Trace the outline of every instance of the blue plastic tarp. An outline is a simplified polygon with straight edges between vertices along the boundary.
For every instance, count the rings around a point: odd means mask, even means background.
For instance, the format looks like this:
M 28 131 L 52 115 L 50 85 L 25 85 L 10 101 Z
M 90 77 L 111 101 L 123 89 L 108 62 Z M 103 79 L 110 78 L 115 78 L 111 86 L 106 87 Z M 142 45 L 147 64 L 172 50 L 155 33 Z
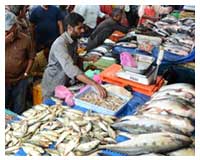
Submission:
M 167 51 L 164 51 L 164 57 L 162 61 L 162 64 L 179 64 L 193 61 L 195 58 L 195 48 L 193 48 L 193 50 L 186 56 L 180 56 Z M 139 53 L 145 55 L 150 55 L 151 57 L 151 54 L 148 53 L 144 51 L 142 51 L 137 48 L 130 48 L 119 46 L 114 46 L 112 50 L 113 54 L 117 55 L 118 54 L 122 53 L 123 52 L 128 52 L 132 54 Z M 158 54 L 159 52 L 159 48 L 154 47 L 154 49 L 152 50 L 152 56 L 157 59 Z
M 136 111 L 139 105 L 140 106 L 142 105 L 150 99 L 150 97 L 145 95 L 138 92 L 133 92 L 133 97 L 127 104 L 123 109 L 123 110 L 116 115 L 117 117 L 121 117 L 134 114 Z

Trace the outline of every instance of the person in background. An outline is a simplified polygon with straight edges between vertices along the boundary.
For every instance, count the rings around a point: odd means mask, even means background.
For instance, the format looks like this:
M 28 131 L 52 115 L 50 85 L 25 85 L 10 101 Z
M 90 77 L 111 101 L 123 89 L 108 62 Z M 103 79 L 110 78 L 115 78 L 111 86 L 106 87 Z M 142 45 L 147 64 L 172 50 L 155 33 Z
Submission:
M 126 5 L 124 9 L 125 11 L 126 16 L 129 24 L 129 27 L 133 28 L 132 27 L 136 28 L 138 23 L 139 18 L 138 13 L 138 5 Z
M 112 14 L 112 9 L 113 11 L 112 5 L 100 5 L 100 8 L 101 12 L 105 13 L 107 16 L 111 16 Z M 98 17 L 97 21 L 97 25 L 101 23 L 104 19 L 105 21 L 105 17 L 102 18 Z
M 84 22 L 85 26 L 85 31 L 84 35 L 85 37 L 89 37 L 89 36 L 95 28 L 97 24 L 97 19 L 98 17 L 102 18 L 107 17 L 102 11 L 101 13 L 100 6 L 98 5 L 76 5 L 74 8 L 73 12 L 80 14 L 85 20 Z
M 163 7 L 159 5 L 141 5 L 139 8 L 138 13 L 139 19 L 138 26 L 144 24 L 147 19 L 148 19 L 154 22 L 159 20 L 160 19 L 160 15 L 163 14 L 167 14 L 171 12 L 172 11 L 172 7 Z
M 110 16 L 112 16 L 112 9 L 113 11 L 112 5 L 100 5 L 100 8 L 101 12 L 102 12 Z
M 69 14 L 68 9 L 68 5 L 60 5 L 59 7 L 61 11 L 61 14 L 64 21 L 64 17 L 68 15 Z
M 36 55 L 33 65 L 31 69 L 31 71 L 30 71 L 32 76 L 42 78 L 42 76 L 46 67 L 48 63 L 48 60 L 50 48 L 52 44 L 50 43 L 46 43 L 48 44 L 45 44 L 43 49 L 40 52 L 36 53 Z
M 60 9 L 55 6 L 49 5 L 41 5 L 43 6 L 38 6 L 34 9 L 32 11 L 30 15 L 30 21 L 32 25 L 32 29 L 33 37 L 35 41 L 36 45 L 36 51 L 40 51 L 43 47 L 44 48 L 45 43 L 50 43 L 54 41 L 58 36 L 64 32 L 62 20 L 62 17 Z
M 155 22 L 156 21 L 160 18 L 155 16 L 157 15 L 155 10 L 153 6 L 151 5 L 144 5 L 143 7 L 143 5 L 139 7 L 138 14 L 140 18 L 139 19 L 138 26 L 143 25 L 146 21 L 147 19 Z
M 68 86 L 74 84 L 75 81 L 80 81 L 87 84 L 94 86 L 99 93 L 102 97 L 106 97 L 106 90 L 94 81 L 85 76 L 82 70 L 83 66 L 82 61 L 78 55 L 77 52 L 77 41 L 81 36 L 84 31 L 84 27 L 83 23 L 84 19 L 82 16 L 76 13 L 70 13 L 67 17 L 66 16 L 64 21 L 65 27 L 65 32 L 55 40 L 51 47 L 50 51 L 48 64 L 46 69 L 45 70 L 42 81 L 42 90 L 43 100 L 45 100 L 49 98 L 54 95 L 54 91 L 56 86 L 60 85 L 64 85 Z
M 109 18 L 100 23 L 94 31 L 93 31 L 88 40 L 87 49 L 86 47 L 87 51 L 89 51 L 94 48 L 95 48 L 100 45 L 103 44 L 104 40 L 110 36 L 113 32 L 117 30 L 118 31 L 125 33 L 126 33 L 130 30 L 126 27 L 121 25 L 120 23 L 122 16 L 123 11 L 121 9 L 117 8 L 115 8 L 112 13 L 112 17 Z
M 8 108 L 12 111 L 18 114 L 20 114 L 27 108 L 25 107 L 26 101 L 26 97 L 28 82 L 28 76 L 34 60 L 35 54 L 34 55 L 33 45 L 30 37 L 20 31 L 17 22 L 17 18 L 12 12 L 6 11 L 5 16 L 5 102 L 6 108 Z
M 166 16 L 172 12 L 173 11 L 173 7 L 171 6 L 166 6 L 158 5 L 154 5 L 155 10 L 158 17 L 162 18 Z
M 17 17 L 17 22 L 19 25 L 21 29 L 21 31 L 29 36 L 31 36 L 31 26 L 29 21 L 26 16 L 27 12 L 28 12 L 29 6 L 27 5 L 12 5 L 14 6 L 10 6 L 10 11 L 14 13 Z

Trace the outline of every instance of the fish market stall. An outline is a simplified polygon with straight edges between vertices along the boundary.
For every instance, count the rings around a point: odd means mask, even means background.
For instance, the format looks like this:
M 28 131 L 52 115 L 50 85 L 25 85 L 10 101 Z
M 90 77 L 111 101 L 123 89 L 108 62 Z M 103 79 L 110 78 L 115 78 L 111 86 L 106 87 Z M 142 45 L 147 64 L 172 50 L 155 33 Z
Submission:
M 87 38 L 82 38 L 79 43 L 78 55 L 85 60 L 83 68 L 85 75 L 106 89 L 107 95 L 104 99 L 101 97 L 96 89 L 91 86 L 81 83 L 73 82 L 73 86 L 67 87 L 63 85 L 53 86 L 54 97 L 47 99 L 40 104 L 35 105 L 18 115 L 6 109 L 5 117 L 6 121 L 5 128 L 5 155 L 8 156 L 195 156 L 195 62 L 195 19 L 182 13 L 177 16 L 168 15 L 156 22 L 146 21 L 145 25 L 135 28 L 125 35 L 120 33 L 116 32 L 111 36 L 101 45 L 86 53 Z M 42 101 L 41 86 L 38 98 Z M 185 64 L 192 63 L 189 67 Z
M 6 137 L 6 155 L 14 155 L 18 156 L 27 155 L 85 155 L 89 156 L 96 155 L 108 155 L 113 156 L 119 155 L 123 156 L 132 155 L 145 155 L 149 154 L 162 155 L 194 155 L 194 109 L 195 97 L 194 88 L 191 84 L 176 83 L 178 84 L 167 85 L 163 87 L 151 97 L 146 96 L 139 93 L 133 93 L 133 97 L 126 105 L 123 111 L 116 116 L 106 115 L 99 113 L 92 112 L 86 108 L 79 106 L 75 106 L 72 108 L 65 105 L 59 100 L 49 100 L 45 102 L 46 104 L 37 105 L 23 113 L 21 120 L 15 121 L 6 125 L 5 135 Z

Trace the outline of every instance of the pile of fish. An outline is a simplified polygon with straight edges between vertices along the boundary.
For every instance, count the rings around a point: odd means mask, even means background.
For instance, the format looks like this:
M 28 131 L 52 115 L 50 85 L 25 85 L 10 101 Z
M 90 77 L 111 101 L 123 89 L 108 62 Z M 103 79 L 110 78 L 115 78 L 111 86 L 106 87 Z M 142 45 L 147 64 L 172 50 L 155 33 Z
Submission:
M 28 110 L 23 113 L 24 118 L 20 121 L 17 121 L 7 125 L 5 131 L 5 151 L 6 155 L 13 155 L 21 149 L 25 151 L 27 155 L 35 156 L 36 155 L 59 155 L 63 156 L 72 155 L 97 155 L 99 145 L 117 143 L 115 140 L 116 136 L 116 132 L 110 126 L 116 121 L 116 117 L 106 115 L 102 115 L 94 113 L 88 112 L 84 113 L 80 111 L 64 106 L 58 104 L 50 107 L 42 104 L 43 105 L 38 105 Z
M 187 56 L 192 50 L 194 46 L 195 25 L 195 21 L 194 18 L 185 18 L 177 20 L 175 17 L 171 16 L 172 17 L 167 17 L 158 22 L 155 23 L 155 25 L 169 33 L 164 44 L 164 46 L 165 50 L 178 55 Z
M 93 91 L 91 91 L 85 94 L 81 97 L 79 98 L 82 100 L 98 106 L 100 106 L 110 110 L 115 111 L 119 109 L 119 107 L 121 107 L 126 101 L 123 99 L 117 96 L 110 94 L 108 94 L 106 98 L 102 98 L 97 94 Z
M 194 37 L 195 23 L 195 19 L 193 18 L 186 18 L 178 19 L 173 16 L 168 16 L 155 23 L 150 22 L 152 21 L 147 21 L 147 23 L 154 27 L 151 29 L 156 32 L 162 36 L 165 37 L 170 35 L 174 33 L 178 33 L 187 34 L 191 36 L 192 37 Z M 156 31 L 163 31 L 162 34 L 159 32 Z
M 183 56 L 187 56 L 192 50 L 194 46 L 194 38 L 193 38 L 186 34 L 182 34 L 178 33 L 179 34 L 173 34 L 166 39 L 166 40 L 163 44 L 165 50 L 171 52 L 171 53 Z
M 157 36 L 163 37 L 164 43 L 164 48 L 165 50 L 177 55 L 186 56 L 191 52 L 194 47 L 195 41 L 194 43 L 195 31 L 195 19 L 193 18 L 186 18 L 178 19 L 175 17 L 170 15 L 164 18 L 159 21 L 155 22 L 155 23 L 149 20 L 146 21 L 145 27 L 154 32 L 158 35 Z
M 87 53 L 87 55 L 91 55 L 106 56 L 111 57 L 112 56 L 111 51 L 111 47 L 112 49 L 113 44 L 104 44 L 102 45 L 101 45 L 93 49 Z
M 125 141 L 117 144 L 109 144 L 101 146 L 101 148 L 108 149 L 117 152 L 123 153 L 129 155 L 146 155 L 150 154 L 175 155 L 194 155 L 194 137 L 192 137 L 195 128 L 193 123 L 195 118 L 195 111 L 194 107 L 195 99 L 195 91 L 194 86 L 189 84 L 183 83 L 179 83 L 175 84 L 163 86 L 157 93 L 155 93 L 152 97 L 147 103 L 140 107 L 135 115 L 131 115 L 123 117 L 115 122 L 112 126 L 114 128 L 121 131 L 119 134 L 125 136 L 130 139 Z

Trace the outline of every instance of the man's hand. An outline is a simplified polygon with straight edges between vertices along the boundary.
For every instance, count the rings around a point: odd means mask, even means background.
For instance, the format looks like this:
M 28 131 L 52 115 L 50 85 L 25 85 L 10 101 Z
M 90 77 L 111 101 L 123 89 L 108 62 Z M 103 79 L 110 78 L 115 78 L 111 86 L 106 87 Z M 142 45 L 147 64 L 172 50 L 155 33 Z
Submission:
M 87 84 L 92 86 L 95 87 L 95 88 L 99 93 L 102 98 L 105 98 L 107 95 L 106 89 L 104 88 L 93 80 L 89 78 L 83 74 L 79 74 L 81 75 L 77 75 L 76 78 L 80 81 Z
M 100 85 L 98 84 L 93 85 L 95 88 L 99 93 L 102 98 L 106 98 L 107 96 L 107 92 L 105 88 L 104 88 Z
M 13 32 L 9 33 L 8 35 L 6 35 L 5 39 L 6 43 L 12 42 L 14 39 L 14 33 Z

